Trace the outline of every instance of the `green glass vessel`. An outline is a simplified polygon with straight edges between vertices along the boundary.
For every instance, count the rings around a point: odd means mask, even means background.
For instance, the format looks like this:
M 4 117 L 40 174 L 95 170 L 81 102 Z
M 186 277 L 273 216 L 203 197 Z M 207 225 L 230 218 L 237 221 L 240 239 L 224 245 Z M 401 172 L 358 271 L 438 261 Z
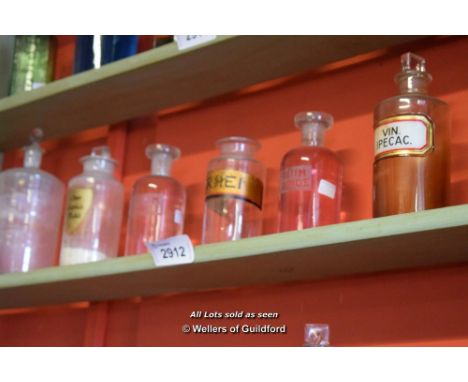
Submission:
M 16 36 L 15 43 L 13 70 L 11 81 L 10 94 L 14 94 L 35 89 L 44 85 L 52 80 L 54 64 L 54 59 L 55 51 L 52 36 L 35 36 L 25 35 L 23 36 Z

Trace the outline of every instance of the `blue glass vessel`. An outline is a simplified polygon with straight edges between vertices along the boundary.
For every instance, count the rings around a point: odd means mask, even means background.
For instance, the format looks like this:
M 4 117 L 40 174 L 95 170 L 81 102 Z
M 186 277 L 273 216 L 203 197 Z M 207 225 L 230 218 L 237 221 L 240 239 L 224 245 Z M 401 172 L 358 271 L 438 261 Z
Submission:
M 102 65 L 122 59 L 136 54 L 138 49 L 138 35 L 106 35 L 102 37 L 102 54 L 101 61 Z

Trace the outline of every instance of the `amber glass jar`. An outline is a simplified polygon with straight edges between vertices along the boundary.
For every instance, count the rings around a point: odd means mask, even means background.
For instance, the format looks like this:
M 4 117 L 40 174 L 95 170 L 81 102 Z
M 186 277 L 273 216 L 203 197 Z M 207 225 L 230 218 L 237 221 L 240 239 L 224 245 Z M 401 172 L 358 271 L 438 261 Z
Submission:
M 450 121 L 448 104 L 427 94 L 427 88 L 432 78 L 426 71 L 425 59 L 411 53 L 407 53 L 402 56 L 402 71 L 394 78 L 400 89 L 400 95 L 384 100 L 377 105 L 374 116 L 375 157 L 374 162 L 374 217 L 411 212 L 446 206 L 449 183 L 449 173 Z

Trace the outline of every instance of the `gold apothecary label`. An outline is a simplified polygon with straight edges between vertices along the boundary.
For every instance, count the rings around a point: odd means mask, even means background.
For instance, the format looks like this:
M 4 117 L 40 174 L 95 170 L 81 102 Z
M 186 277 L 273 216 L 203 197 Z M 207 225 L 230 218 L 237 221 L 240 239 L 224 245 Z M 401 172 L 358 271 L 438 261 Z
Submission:
M 425 115 L 400 115 L 381 120 L 374 131 L 375 147 L 375 161 L 387 157 L 400 156 L 423 156 L 434 148 L 434 125 L 431 119 Z
M 206 199 L 222 195 L 226 195 L 245 200 L 252 203 L 260 209 L 262 208 L 263 188 L 263 183 L 259 178 L 244 172 L 225 169 L 221 170 L 210 171 L 207 176 L 206 187 Z
M 93 190 L 90 188 L 74 188 L 69 191 L 66 213 L 66 230 L 69 234 L 73 234 L 84 221 L 88 212 L 92 205 L 93 199 Z

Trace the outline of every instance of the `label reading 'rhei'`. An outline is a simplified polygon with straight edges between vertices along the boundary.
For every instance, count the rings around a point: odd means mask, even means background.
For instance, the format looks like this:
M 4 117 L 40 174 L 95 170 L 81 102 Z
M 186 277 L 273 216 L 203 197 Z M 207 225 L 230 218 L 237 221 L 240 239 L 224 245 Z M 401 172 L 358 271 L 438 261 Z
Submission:
M 432 122 L 427 116 L 421 115 L 403 115 L 389 118 L 382 120 L 374 131 L 375 145 L 375 160 L 387 157 L 398 156 L 422 156 L 432 149 L 434 144 L 433 139 L 433 126 Z
M 206 199 L 222 195 L 226 195 L 239 198 L 247 201 L 255 205 L 260 209 L 262 208 L 263 188 L 263 184 L 261 180 L 254 176 L 244 172 L 233 170 L 223 169 L 225 170 L 217 170 L 209 172 L 207 176 L 206 189 Z
M 73 234 L 77 229 L 81 225 L 85 219 L 87 213 L 91 207 L 93 199 L 93 190 L 89 188 L 74 188 L 69 191 L 66 213 L 66 230 L 69 234 Z

